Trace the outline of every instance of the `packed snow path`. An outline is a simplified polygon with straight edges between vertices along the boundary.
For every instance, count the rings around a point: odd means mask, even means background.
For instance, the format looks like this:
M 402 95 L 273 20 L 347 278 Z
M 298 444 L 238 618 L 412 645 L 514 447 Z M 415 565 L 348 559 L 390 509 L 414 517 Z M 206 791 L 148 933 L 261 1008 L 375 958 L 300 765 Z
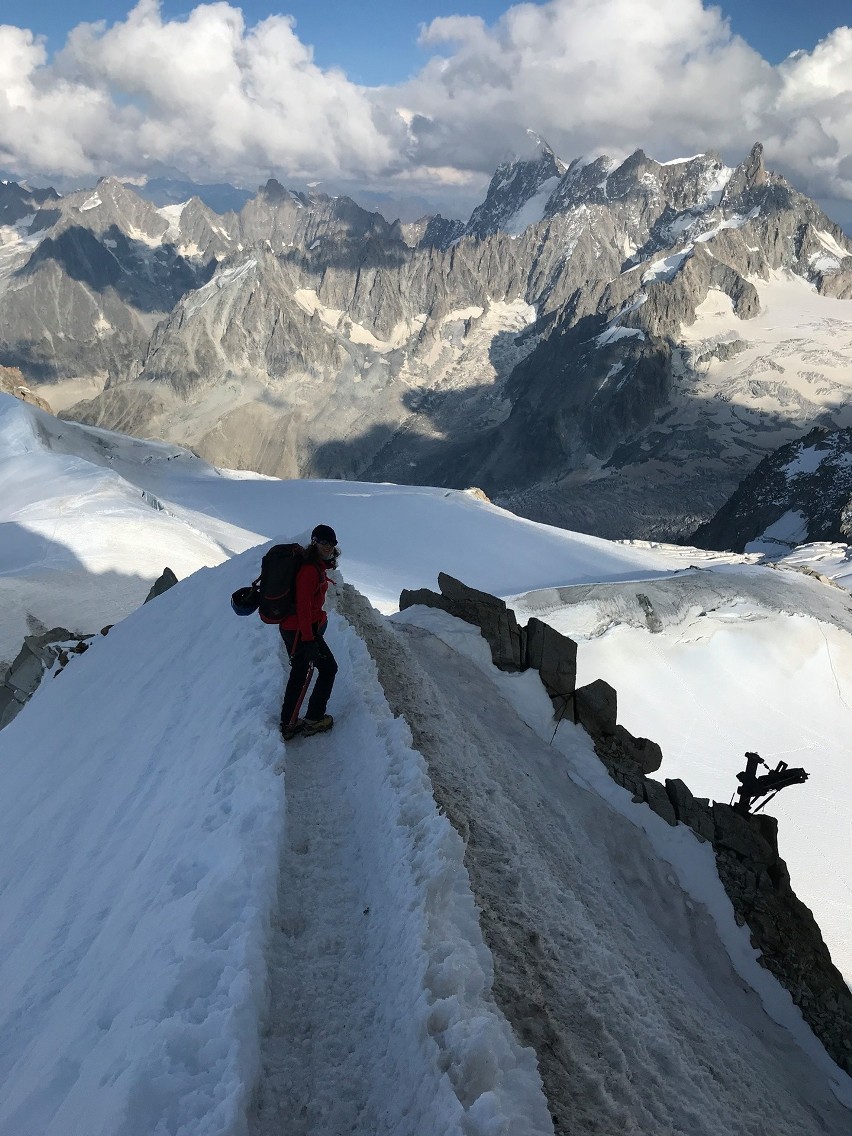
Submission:
M 268 1072 L 260 1091 L 257 1133 L 279 1134 L 283 1117 L 292 1136 L 322 1131 L 379 1132 L 374 1097 L 381 1093 L 382 1070 L 363 1067 L 364 1056 L 382 1057 L 387 1038 L 377 1036 L 377 1015 L 375 977 L 370 974 L 369 925 L 371 910 L 366 901 L 361 855 L 353 838 L 355 816 L 346 781 L 342 748 L 327 737 L 287 747 L 286 788 L 286 841 L 282 854 L 278 912 L 270 958 L 271 985 L 270 1030 L 263 1053 Z M 338 1091 L 341 1081 L 350 1089 L 345 1095 Z
M 269 954 L 271 1001 L 262 1052 L 263 1073 L 250 1128 L 253 1136 L 308 1136 L 449 1134 L 550 1133 L 552 1129 L 532 1050 L 522 1050 L 490 995 L 491 958 L 482 941 L 457 834 L 436 808 L 422 757 L 411 749 L 406 723 L 392 718 L 365 646 L 341 620 L 333 618 L 329 636 L 340 666 L 335 693 L 336 726 L 332 733 L 288 743 L 280 767 L 286 792 L 286 834 L 282 853 L 278 911 Z

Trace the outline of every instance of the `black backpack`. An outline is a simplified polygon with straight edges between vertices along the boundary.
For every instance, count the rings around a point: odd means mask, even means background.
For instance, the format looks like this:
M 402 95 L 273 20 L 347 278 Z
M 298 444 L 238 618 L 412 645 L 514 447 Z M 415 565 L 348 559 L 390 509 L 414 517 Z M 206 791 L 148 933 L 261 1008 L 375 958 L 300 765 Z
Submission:
M 262 558 L 260 575 L 257 585 L 259 604 L 258 610 L 262 621 L 269 623 L 278 623 L 285 618 L 294 615 L 296 611 L 295 583 L 298 570 L 305 562 L 305 550 L 298 543 L 273 545 Z

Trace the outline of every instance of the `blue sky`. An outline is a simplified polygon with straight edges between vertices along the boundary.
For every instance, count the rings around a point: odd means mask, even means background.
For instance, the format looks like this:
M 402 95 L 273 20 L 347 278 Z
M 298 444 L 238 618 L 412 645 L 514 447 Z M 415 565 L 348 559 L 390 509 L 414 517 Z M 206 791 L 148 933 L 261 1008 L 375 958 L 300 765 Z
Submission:
M 249 25 L 275 13 L 295 16 L 299 38 L 313 46 L 318 65 L 342 67 L 353 81 L 368 85 L 399 82 L 420 68 L 428 55 L 417 43 L 419 25 L 442 15 L 475 15 L 492 24 L 511 5 L 505 0 L 425 0 L 418 4 L 397 0 L 370 0 L 365 4 L 352 0 L 292 0 L 278 5 L 264 0 L 233 1 L 233 6 L 241 8 Z M 795 50 L 809 50 L 835 27 L 852 23 L 852 4 L 847 0 L 736 0 L 718 4 L 734 30 L 771 63 L 777 63 Z M 0 11 L 1 21 L 27 28 L 46 37 L 52 51 L 61 46 L 69 30 L 79 22 L 102 20 L 111 23 L 124 17 L 133 4 L 126 0 L 47 0 L 34 4 L 29 0 L 1 0 Z M 181 19 L 195 6 L 185 0 L 161 0 L 163 19 Z

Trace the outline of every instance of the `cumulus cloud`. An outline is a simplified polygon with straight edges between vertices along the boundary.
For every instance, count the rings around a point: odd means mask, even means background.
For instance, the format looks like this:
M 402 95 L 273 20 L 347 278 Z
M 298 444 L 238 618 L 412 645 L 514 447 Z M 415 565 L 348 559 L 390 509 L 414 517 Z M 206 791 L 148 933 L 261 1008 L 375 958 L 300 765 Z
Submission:
M 782 85 L 772 119 L 767 125 L 766 142 L 770 153 L 791 170 L 804 190 L 852 201 L 852 53 L 852 28 L 837 28 L 810 53 L 796 53 L 781 64 L 778 69 Z
M 545 137 L 564 158 L 603 152 L 618 156 L 640 147 L 661 160 L 710 148 L 738 160 L 755 140 L 764 141 L 768 160 L 814 196 L 852 199 L 852 30 L 840 27 L 807 54 L 801 51 L 774 68 L 731 30 L 718 9 L 696 0 L 561 0 L 513 5 L 493 25 L 464 14 L 434 20 L 421 31 L 421 45 L 433 54 L 421 71 L 406 83 L 374 89 L 354 84 L 340 71 L 319 68 L 288 16 L 273 16 L 248 28 L 238 7 L 222 2 L 199 5 L 183 20 L 163 20 L 158 0 L 143 0 L 117 25 L 81 24 L 53 60 L 27 30 L 0 26 L 0 163 L 27 172 L 92 173 L 142 171 L 156 162 L 176 166 L 198 177 L 278 176 L 367 186 L 470 191 L 510 152 L 522 147 L 529 127 Z
M 517 136 L 531 126 L 569 156 L 590 150 L 620 153 L 639 146 L 667 157 L 709 146 L 746 146 L 753 137 L 779 83 L 771 67 L 743 41 L 731 34 L 718 9 L 705 9 L 699 0 L 554 0 L 545 5 L 523 4 L 512 7 L 492 29 L 478 19 L 444 18 L 433 21 L 421 34 L 424 45 L 449 49 L 449 55 L 432 60 L 404 93 L 408 103 L 419 108 L 423 117 L 411 123 L 423 152 L 457 153 L 472 145 L 484 167 L 491 166 L 507 135 Z
M 21 29 L 0 26 L 0 57 L 13 63 L 0 80 L 0 151 L 25 168 L 74 173 L 140 168 L 151 162 L 174 163 L 192 173 L 229 175 L 283 168 L 293 177 L 324 176 L 342 171 L 367 175 L 396 165 L 405 136 L 403 122 L 370 101 L 368 94 L 338 71 L 319 69 L 309 48 L 298 39 L 291 18 L 274 16 L 246 29 L 241 10 L 226 3 L 200 5 L 184 20 L 163 21 L 158 0 L 140 0 L 125 20 L 109 28 L 102 23 L 78 25 L 54 60 L 47 62 L 43 46 Z

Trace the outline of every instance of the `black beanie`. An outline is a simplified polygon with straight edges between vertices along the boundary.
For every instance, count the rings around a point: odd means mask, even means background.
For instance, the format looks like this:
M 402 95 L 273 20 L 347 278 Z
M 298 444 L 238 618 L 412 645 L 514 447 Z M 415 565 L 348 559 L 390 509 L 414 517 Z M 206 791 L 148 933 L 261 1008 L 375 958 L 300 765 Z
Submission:
M 329 525 L 319 524 L 313 530 L 311 536 L 312 542 L 317 543 L 325 543 L 337 545 L 337 538 L 333 529 Z

